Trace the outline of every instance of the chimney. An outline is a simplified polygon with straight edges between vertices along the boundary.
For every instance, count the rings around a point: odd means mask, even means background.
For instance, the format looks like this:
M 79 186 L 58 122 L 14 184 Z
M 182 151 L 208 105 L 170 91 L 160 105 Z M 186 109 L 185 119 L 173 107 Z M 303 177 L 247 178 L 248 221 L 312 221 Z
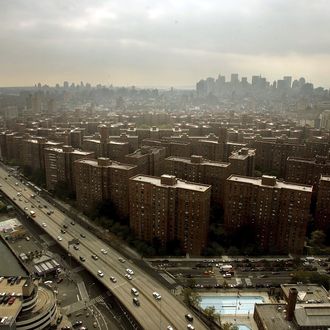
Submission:
M 296 288 L 290 288 L 289 293 L 288 301 L 287 305 L 287 309 L 286 320 L 288 321 L 292 321 L 294 314 L 297 298 L 298 292 Z

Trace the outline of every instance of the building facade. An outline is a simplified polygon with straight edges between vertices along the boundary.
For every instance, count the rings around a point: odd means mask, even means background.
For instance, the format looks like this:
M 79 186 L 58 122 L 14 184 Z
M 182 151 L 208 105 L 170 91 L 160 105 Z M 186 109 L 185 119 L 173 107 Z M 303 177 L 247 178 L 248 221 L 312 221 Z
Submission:
M 100 202 L 107 201 L 111 201 L 117 210 L 117 215 L 122 218 L 127 217 L 129 212 L 128 197 L 128 183 L 129 178 L 137 174 L 137 167 L 132 165 L 120 163 L 112 161 L 108 158 L 98 158 L 97 160 L 87 159 L 79 160 L 75 162 L 75 168 L 76 174 L 75 178 L 76 184 L 76 195 L 78 207 L 84 211 L 90 211 L 97 206 Z
M 130 227 L 138 238 L 150 242 L 155 239 L 159 240 L 161 245 L 165 247 L 169 241 L 179 240 L 182 251 L 194 255 L 200 255 L 207 244 L 207 238 L 209 223 L 210 200 L 211 188 L 209 185 L 196 184 L 177 179 L 175 176 L 167 175 L 163 175 L 160 177 L 155 177 L 143 175 L 138 175 L 130 179 L 129 189 L 130 209 Z
M 276 180 L 276 177 L 266 176 L 259 178 L 247 177 L 232 175 L 226 180 L 225 207 L 225 226 L 228 231 L 233 232 L 244 226 L 253 226 L 256 233 L 257 241 L 261 251 L 276 253 L 288 253 L 301 254 L 303 250 L 306 231 L 310 208 L 312 190 L 311 186 L 288 183 Z

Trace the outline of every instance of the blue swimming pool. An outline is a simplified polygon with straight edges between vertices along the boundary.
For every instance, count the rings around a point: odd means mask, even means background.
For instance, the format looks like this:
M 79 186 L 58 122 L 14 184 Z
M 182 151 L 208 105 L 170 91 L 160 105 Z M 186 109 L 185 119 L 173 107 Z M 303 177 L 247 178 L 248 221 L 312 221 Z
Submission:
M 251 330 L 248 326 L 244 325 L 237 325 L 239 330 Z
M 209 306 L 214 306 L 216 310 L 220 315 L 227 314 L 247 315 L 248 314 L 252 315 L 254 310 L 254 305 L 257 303 L 263 303 L 264 301 L 263 297 L 259 296 L 242 296 L 238 295 L 232 296 L 205 296 L 201 295 L 201 301 L 200 305 L 203 309 Z M 241 329 L 244 330 L 244 328 Z

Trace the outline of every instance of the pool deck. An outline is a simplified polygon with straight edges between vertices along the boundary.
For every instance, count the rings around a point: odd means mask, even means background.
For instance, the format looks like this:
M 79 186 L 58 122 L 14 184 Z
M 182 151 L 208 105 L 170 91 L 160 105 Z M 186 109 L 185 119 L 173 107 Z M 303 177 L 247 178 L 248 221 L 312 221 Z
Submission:
M 264 298 L 264 303 L 270 303 L 273 301 L 269 297 L 268 293 L 264 291 L 252 291 L 244 292 L 244 290 L 223 290 L 219 290 L 210 292 L 211 291 L 204 292 L 200 292 L 201 297 L 216 296 L 220 296 L 224 297 L 228 296 L 234 296 L 238 294 L 242 297 L 246 296 L 247 297 L 256 296 Z M 244 325 L 248 326 L 251 330 L 258 330 L 257 326 L 253 318 L 253 312 L 248 315 L 230 314 L 221 314 L 221 322 L 226 324 L 226 322 L 239 325 Z

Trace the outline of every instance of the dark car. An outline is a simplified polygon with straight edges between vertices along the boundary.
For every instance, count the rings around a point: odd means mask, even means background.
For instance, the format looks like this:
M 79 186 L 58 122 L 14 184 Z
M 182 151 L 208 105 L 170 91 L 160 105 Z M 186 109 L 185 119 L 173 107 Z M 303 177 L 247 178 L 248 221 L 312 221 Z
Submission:
M 190 314 L 185 314 L 185 318 L 190 322 L 194 321 L 193 320 L 193 316 Z
M 83 238 L 86 238 L 86 235 L 82 234 L 79 235 Z
M 63 226 L 66 230 L 68 227 L 68 225 L 64 224 Z
M 82 262 L 84 262 L 86 260 L 85 257 L 81 256 L 79 257 Z

